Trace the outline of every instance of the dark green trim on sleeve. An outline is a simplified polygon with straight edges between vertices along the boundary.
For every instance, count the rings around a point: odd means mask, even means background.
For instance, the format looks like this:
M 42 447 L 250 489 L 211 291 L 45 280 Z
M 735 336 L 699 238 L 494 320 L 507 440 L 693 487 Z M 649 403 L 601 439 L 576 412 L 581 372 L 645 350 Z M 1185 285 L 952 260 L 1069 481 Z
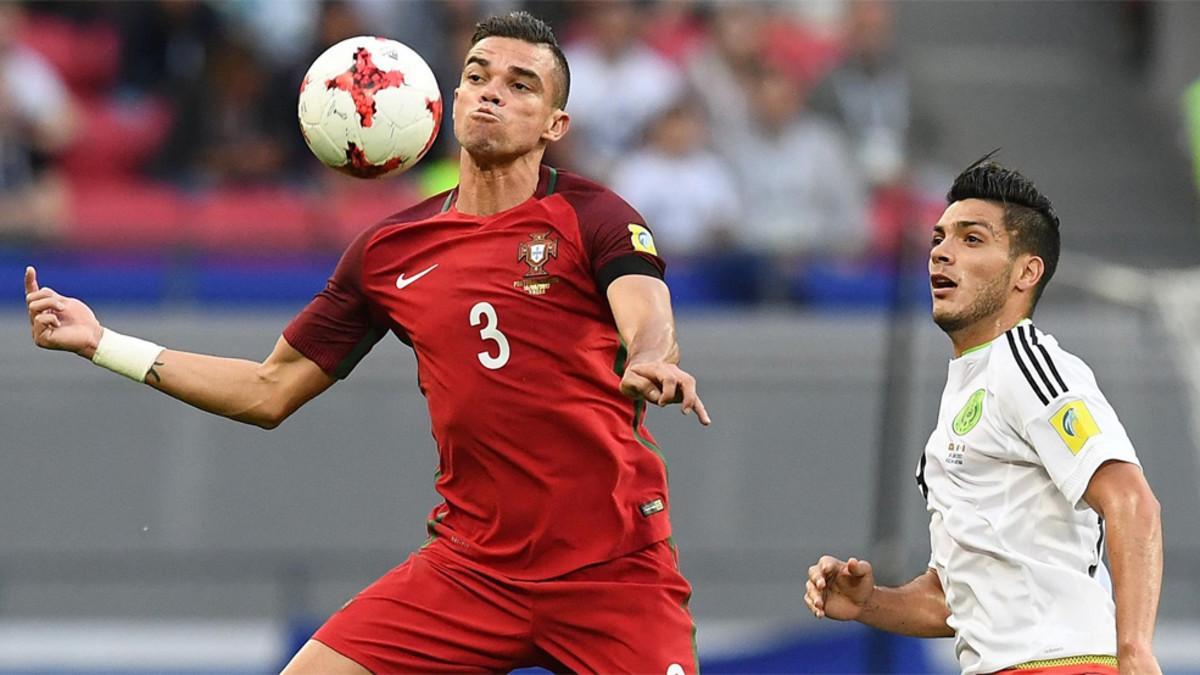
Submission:
M 376 327 L 368 331 L 356 344 L 349 354 L 340 361 L 334 369 L 333 376 L 337 379 L 345 379 L 388 330 Z

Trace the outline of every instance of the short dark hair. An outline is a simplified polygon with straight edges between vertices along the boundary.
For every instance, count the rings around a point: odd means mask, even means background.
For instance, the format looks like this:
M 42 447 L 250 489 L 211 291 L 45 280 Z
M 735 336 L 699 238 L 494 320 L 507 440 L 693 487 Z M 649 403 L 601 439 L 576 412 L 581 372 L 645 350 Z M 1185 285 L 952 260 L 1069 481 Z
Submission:
M 558 71 L 556 81 L 557 94 L 554 104 L 560 109 L 565 109 L 570 89 L 570 70 L 564 54 L 557 41 L 550 25 L 525 11 L 513 11 L 508 14 L 489 17 L 476 24 L 475 31 L 471 39 L 471 47 L 487 37 L 500 37 L 517 39 L 536 45 L 543 44 L 548 46 L 554 57 Z
M 1049 199 L 1040 192 L 1034 184 L 1020 173 L 993 161 L 995 150 L 971 165 L 956 177 L 946 197 L 948 203 L 971 199 L 980 199 L 999 203 L 1003 206 L 1005 230 L 1010 234 L 1010 255 L 1014 257 L 1024 252 L 1041 257 L 1045 266 L 1044 273 L 1034 292 L 1030 309 L 1031 314 L 1056 269 L 1060 254 L 1060 222 Z

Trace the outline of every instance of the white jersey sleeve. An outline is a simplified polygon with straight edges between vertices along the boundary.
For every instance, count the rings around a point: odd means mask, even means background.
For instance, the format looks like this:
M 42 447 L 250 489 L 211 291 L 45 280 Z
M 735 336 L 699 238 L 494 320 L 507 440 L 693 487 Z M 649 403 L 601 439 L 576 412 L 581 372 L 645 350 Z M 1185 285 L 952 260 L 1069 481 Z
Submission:
M 1081 359 L 1061 349 L 1053 337 L 1039 331 L 1029 322 L 1023 322 L 999 338 L 997 346 L 998 356 L 994 378 L 1000 412 L 1018 435 L 1025 441 L 1069 503 L 1079 510 L 1089 508 L 1082 498 L 1093 474 L 1105 461 L 1116 460 L 1140 465 L 1133 446 L 1115 412 L 1097 385 L 1093 372 Z

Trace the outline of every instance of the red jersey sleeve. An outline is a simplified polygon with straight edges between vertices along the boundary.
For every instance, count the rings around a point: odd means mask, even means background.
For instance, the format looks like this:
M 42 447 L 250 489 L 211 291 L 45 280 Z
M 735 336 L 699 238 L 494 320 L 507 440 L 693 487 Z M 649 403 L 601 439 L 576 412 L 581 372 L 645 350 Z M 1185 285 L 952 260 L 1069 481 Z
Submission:
M 593 275 L 602 291 L 614 279 L 625 274 L 645 274 L 662 278 L 665 271 L 665 263 L 657 252 L 652 232 L 641 215 L 631 206 L 612 191 L 597 184 L 568 174 L 563 177 L 561 192 L 576 212 L 583 244 L 590 261 Z
M 375 232 L 375 228 L 371 228 L 358 237 L 346 250 L 324 288 L 285 328 L 282 336 L 289 344 L 331 376 L 343 380 L 389 329 L 383 322 L 377 321 L 362 287 L 362 262 L 366 243 Z

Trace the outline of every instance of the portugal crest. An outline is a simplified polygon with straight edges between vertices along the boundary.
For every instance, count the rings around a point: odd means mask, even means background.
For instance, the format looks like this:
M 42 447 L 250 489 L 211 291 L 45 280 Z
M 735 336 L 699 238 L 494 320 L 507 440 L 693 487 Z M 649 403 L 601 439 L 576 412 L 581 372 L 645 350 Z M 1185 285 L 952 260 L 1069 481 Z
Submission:
M 548 239 L 549 232 L 530 235 L 530 242 L 521 242 L 518 248 L 518 261 L 526 263 L 529 268 L 525 278 L 541 276 L 546 274 L 544 267 L 550 258 L 556 258 L 558 243 L 556 239 Z
M 557 258 L 558 252 L 558 239 L 549 238 L 550 232 L 530 234 L 530 240 L 521 242 L 518 247 L 517 260 L 526 264 L 529 268 L 521 280 L 514 282 L 514 287 L 524 290 L 531 295 L 543 295 L 553 282 L 558 281 L 557 277 L 549 276 L 545 269 L 546 264 L 553 258 Z

